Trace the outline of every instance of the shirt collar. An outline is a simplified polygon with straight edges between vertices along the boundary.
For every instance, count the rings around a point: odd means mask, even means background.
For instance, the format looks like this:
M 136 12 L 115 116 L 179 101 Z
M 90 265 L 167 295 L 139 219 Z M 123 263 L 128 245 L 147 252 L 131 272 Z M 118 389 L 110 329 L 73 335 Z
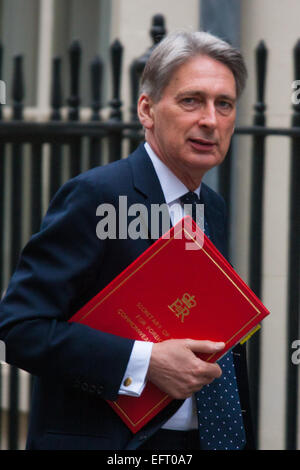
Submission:
M 147 153 L 151 160 L 160 183 L 167 204 L 171 203 L 178 199 L 189 191 L 189 190 L 177 177 L 162 161 L 155 153 L 146 141 L 145 148 Z M 199 196 L 200 196 L 201 183 L 200 186 L 193 191 Z

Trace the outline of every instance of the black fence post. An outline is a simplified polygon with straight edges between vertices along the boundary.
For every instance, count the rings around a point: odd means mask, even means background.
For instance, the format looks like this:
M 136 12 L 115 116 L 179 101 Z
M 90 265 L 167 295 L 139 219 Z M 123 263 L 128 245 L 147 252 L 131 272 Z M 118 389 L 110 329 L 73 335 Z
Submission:
M 230 201 L 231 181 L 231 167 L 233 148 L 233 142 L 231 142 L 230 146 L 226 155 L 226 157 L 220 166 L 218 172 L 218 191 L 223 197 L 225 201 L 227 209 L 227 213 L 228 227 L 230 227 L 231 207 Z
M 59 57 L 55 57 L 52 62 L 52 73 L 51 94 L 51 98 L 50 98 L 52 110 L 50 119 L 53 121 L 61 121 L 62 92 L 61 79 L 61 60 Z M 50 148 L 50 153 L 49 186 L 50 200 L 59 188 L 61 183 L 62 155 L 62 147 L 60 143 L 52 142 Z
M 71 121 L 79 121 L 80 90 L 79 92 L 80 84 L 80 71 L 81 53 L 81 49 L 80 45 L 78 41 L 73 41 L 71 45 L 69 50 L 70 66 L 70 96 L 68 100 L 69 107 L 68 118 Z M 70 176 L 73 177 L 79 174 L 81 170 L 81 138 L 73 138 L 70 147 Z
M 300 255 L 299 257 L 300 239 L 300 138 L 296 136 L 292 137 L 290 179 L 289 208 L 289 237 L 288 260 L 288 282 L 287 289 L 288 295 L 287 342 L 287 383 L 286 394 L 287 398 L 286 403 L 286 449 L 291 450 L 297 450 L 297 417 L 299 408 L 298 373 L 298 366 L 292 362 L 291 357 L 293 352 L 292 345 L 294 341 L 300 338 L 299 306 L 300 300 L 299 292 L 300 288 L 299 275 Z M 295 79 L 300 79 L 300 41 L 299 39 L 294 48 L 294 65 Z M 300 128 L 300 103 L 294 103 L 293 106 L 292 126 Z
M 61 74 L 61 57 L 55 57 L 52 62 L 52 76 L 51 91 L 51 95 L 50 99 L 52 110 L 50 120 L 57 121 L 61 120 L 61 113 L 60 109 L 62 105 L 62 97 Z
M 265 148 L 265 135 L 255 135 L 253 138 L 252 163 L 251 171 L 250 220 L 250 230 L 249 269 L 250 287 L 259 298 L 261 297 L 262 261 L 263 216 L 263 197 Z M 255 436 L 257 445 L 258 426 L 259 414 L 259 391 L 261 336 L 259 330 L 253 337 L 249 345 L 249 375 Z M 262 40 L 258 45 L 256 52 L 257 90 L 257 101 L 254 107 L 255 112 L 253 125 L 258 126 L 265 127 L 265 112 L 266 106 L 264 102 L 267 56 L 267 48 Z
M 119 40 L 115 40 L 111 47 L 111 54 L 112 76 L 112 99 L 109 104 L 111 108 L 110 117 L 110 123 L 119 122 L 122 120 L 122 113 L 121 109 L 122 103 L 120 99 L 121 72 L 122 64 L 123 47 Z M 109 161 L 112 162 L 121 158 L 122 154 L 122 132 L 119 128 L 117 131 L 112 129 L 109 136 Z
M 150 31 L 150 35 L 152 38 L 153 43 L 151 47 L 141 56 L 133 60 L 130 69 L 131 100 L 130 117 L 131 122 L 138 123 L 137 104 L 139 92 L 140 80 L 144 69 L 149 57 L 151 53 L 155 47 L 161 40 L 166 34 L 165 20 L 163 15 L 157 14 L 152 19 L 152 26 Z M 133 152 L 141 140 L 141 137 L 138 136 L 136 132 L 132 132 L 129 134 L 130 144 L 130 151 Z
M 91 64 L 91 96 L 92 100 L 91 105 L 92 112 L 91 119 L 93 121 L 100 121 L 100 117 L 99 113 L 101 106 L 101 94 L 102 90 L 103 70 L 103 62 L 99 56 L 96 56 Z M 101 164 L 101 140 L 100 136 L 95 138 L 94 137 L 90 139 L 89 158 L 89 167 L 91 168 Z
M 96 56 L 92 62 L 90 70 L 91 70 L 91 96 L 92 100 L 91 105 L 92 112 L 91 119 L 93 121 L 99 121 L 100 117 L 99 113 L 101 106 L 101 93 L 102 89 L 103 69 L 103 62 L 99 56 Z
M 11 257 L 10 268 L 11 272 L 15 271 L 22 245 L 22 192 L 23 186 L 22 181 L 23 159 L 22 144 L 18 143 L 12 143 L 12 175 L 10 187 L 11 189 L 11 206 L 13 209 L 11 223 Z M 9 410 L 9 434 L 8 438 L 10 450 L 18 449 L 19 425 L 19 412 L 18 408 L 19 402 L 19 371 L 15 366 L 10 366 L 10 382 L 9 387 L 10 391 Z M 24 83 L 23 76 L 23 57 L 19 55 L 14 58 L 13 89 L 12 87 L 13 109 L 13 120 L 23 120 L 23 114 Z
M 30 207 L 31 211 L 31 233 L 35 233 L 39 231 L 41 221 L 42 213 L 42 142 L 36 142 L 31 144 L 31 178 L 32 182 L 31 187 L 31 203 Z
M 68 98 L 68 102 L 69 108 L 68 117 L 70 121 L 77 121 L 79 118 L 79 111 L 80 99 L 79 95 L 80 75 L 81 50 L 80 45 L 78 41 L 73 41 L 71 45 L 69 50 L 70 68 L 70 97 Z
M 138 58 L 132 62 L 129 73 L 130 73 L 131 100 L 130 117 L 131 122 L 135 123 L 139 122 L 137 111 L 137 103 L 139 90 L 139 86 L 140 76 L 144 67 L 143 55 L 140 62 Z M 138 145 L 140 141 L 135 131 L 129 132 L 130 144 L 130 153 L 134 151 Z

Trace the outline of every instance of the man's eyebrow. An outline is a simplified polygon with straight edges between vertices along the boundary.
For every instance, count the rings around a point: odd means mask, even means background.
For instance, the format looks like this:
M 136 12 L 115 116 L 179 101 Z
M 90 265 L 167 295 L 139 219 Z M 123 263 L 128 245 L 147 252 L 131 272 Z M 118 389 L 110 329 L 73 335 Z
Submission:
M 187 90 L 185 91 L 180 92 L 176 95 L 176 99 L 180 99 L 184 97 L 191 96 L 201 96 L 199 97 L 207 96 L 207 93 L 203 91 L 197 90 Z M 233 102 L 236 102 L 237 100 L 236 96 L 234 96 L 230 94 L 226 94 L 222 93 L 222 94 L 216 96 L 217 99 L 225 99 L 229 100 Z
M 197 90 L 187 90 L 185 91 L 179 92 L 176 96 L 177 99 L 179 99 L 186 96 L 201 96 L 205 95 L 205 93 L 201 91 Z
M 225 99 L 229 100 L 233 102 L 236 102 L 237 100 L 236 96 L 234 96 L 227 94 L 222 94 L 217 96 L 219 97 L 217 98 Z

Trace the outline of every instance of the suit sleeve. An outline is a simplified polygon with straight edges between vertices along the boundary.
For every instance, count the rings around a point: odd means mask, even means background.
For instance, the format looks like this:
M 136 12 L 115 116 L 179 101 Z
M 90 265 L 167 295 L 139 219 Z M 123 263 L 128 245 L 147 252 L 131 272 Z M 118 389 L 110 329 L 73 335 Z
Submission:
M 7 362 L 38 376 L 45 375 L 56 381 L 60 381 L 69 386 L 77 386 L 79 382 L 95 385 L 103 398 L 112 400 L 116 398 L 133 346 L 133 341 L 98 331 L 84 325 L 67 322 L 73 313 L 72 303 L 81 284 L 86 278 L 91 279 L 99 269 L 106 268 L 102 264 L 105 247 L 105 242 L 98 239 L 96 235 L 96 208 L 99 203 L 94 195 L 92 182 L 80 176 L 66 183 L 57 194 L 52 202 L 41 226 L 41 231 L 33 236 L 22 252 L 17 268 L 11 280 L 4 298 L 0 305 L 0 338 L 5 342 Z

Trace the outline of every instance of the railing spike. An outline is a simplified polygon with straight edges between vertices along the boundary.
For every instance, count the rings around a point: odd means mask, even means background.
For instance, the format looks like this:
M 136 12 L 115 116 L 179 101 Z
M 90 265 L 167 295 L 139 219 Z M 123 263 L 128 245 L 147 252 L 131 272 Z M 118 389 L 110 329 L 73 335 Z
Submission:
M 255 109 L 258 114 L 264 113 L 265 109 L 264 99 L 265 91 L 266 74 L 267 66 L 267 58 L 268 52 L 264 41 L 262 39 L 258 44 L 255 52 L 256 62 L 256 69 L 257 81 L 256 79 L 257 87 L 257 101 L 255 105 Z
M 69 110 L 69 120 L 78 120 L 79 114 L 80 97 L 79 90 L 80 69 L 81 53 L 81 48 L 80 44 L 78 40 L 74 40 L 71 44 L 69 51 L 70 65 L 70 96 L 68 100 Z
M 14 57 L 13 83 L 12 87 L 13 109 L 13 113 L 14 119 L 19 120 L 17 119 L 22 119 L 23 115 L 23 108 L 24 90 L 23 67 L 23 55 L 18 55 Z
M 91 105 L 92 111 L 92 115 L 91 120 L 98 120 L 100 119 L 99 115 L 99 111 L 101 107 L 101 93 L 102 89 L 103 67 L 103 62 L 99 56 L 96 56 L 91 63 L 91 97 L 92 101 Z
M 130 73 L 131 95 L 131 120 L 136 122 L 137 118 L 137 113 L 136 109 L 139 86 L 140 79 L 145 66 L 148 59 L 152 51 L 160 40 L 165 36 L 167 31 L 165 25 L 165 20 L 164 16 L 160 14 L 157 14 L 152 17 L 152 25 L 150 31 L 150 35 L 152 38 L 153 42 L 152 46 L 147 49 L 146 52 L 139 57 L 133 60 L 130 67 Z
M 60 113 L 60 109 L 62 105 L 62 100 L 61 77 L 61 57 L 54 57 L 52 64 L 52 74 L 51 97 L 51 105 L 52 107 L 51 120 L 60 120 L 61 116 Z
M 122 67 L 122 63 L 123 47 L 118 38 L 112 43 L 110 51 L 111 53 L 112 77 L 112 83 L 113 87 L 112 94 L 112 99 L 110 103 L 112 110 L 111 108 L 110 118 L 120 120 L 122 116 L 121 109 L 122 103 L 120 99 L 121 72 Z
M 298 39 L 294 47 L 293 53 L 294 63 L 294 75 L 298 80 L 300 77 L 300 39 Z
M 156 44 L 161 41 L 161 40 L 166 34 L 165 19 L 163 15 L 161 14 L 157 14 L 153 16 L 152 21 L 152 26 L 150 32 L 150 34 L 153 40 L 153 43 Z

